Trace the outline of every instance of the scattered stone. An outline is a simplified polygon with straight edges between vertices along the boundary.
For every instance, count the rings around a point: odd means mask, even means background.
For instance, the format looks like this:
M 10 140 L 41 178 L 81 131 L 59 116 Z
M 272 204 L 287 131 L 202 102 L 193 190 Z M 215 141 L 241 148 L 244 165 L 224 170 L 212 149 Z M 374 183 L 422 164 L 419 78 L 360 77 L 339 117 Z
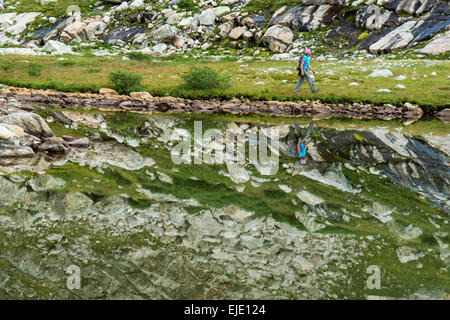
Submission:
M 44 51 L 47 51 L 52 53 L 53 54 L 67 54 L 65 53 L 71 54 L 73 53 L 72 49 L 70 47 L 63 43 L 55 40 L 49 40 L 45 45 L 43 48 Z
M 450 123 L 450 108 L 445 108 L 437 113 L 436 116 L 439 119 L 444 122 Z
M 367 76 L 368 77 L 389 77 L 393 75 L 393 74 L 390 70 L 386 69 L 379 69 L 381 70 L 375 69 L 372 73 Z
M 288 193 L 290 193 L 292 190 L 289 186 L 285 185 L 279 185 L 279 188 L 285 192 Z
M 230 174 L 230 178 L 233 182 L 238 184 L 247 182 L 250 178 L 250 175 L 248 171 L 243 167 L 237 164 L 228 162 L 227 164 L 226 164 Z
M 152 99 L 153 97 L 152 95 L 147 92 L 131 92 L 130 95 L 131 98 L 136 99 L 144 99 L 142 100 Z
M 292 42 L 294 35 L 292 31 L 289 28 L 278 25 L 276 25 L 269 28 L 264 35 L 261 40 L 263 44 L 267 46 L 272 52 L 279 53 L 283 53 Z
M 367 211 L 373 216 L 379 220 L 383 223 L 387 223 L 387 222 L 392 220 L 393 219 L 391 215 L 391 213 L 396 209 L 378 202 L 373 202 L 373 203 L 372 207 L 367 206 L 362 209 L 366 211 Z
M 397 248 L 396 252 L 399 260 L 402 263 L 406 263 L 410 261 L 416 260 L 424 256 L 425 255 L 418 250 L 407 246 L 400 246 L 402 247 Z
M 233 29 L 232 29 L 228 36 L 229 36 L 230 39 L 235 40 L 239 39 L 247 30 L 247 28 L 245 27 L 237 27 Z
M 321 198 L 315 195 L 314 195 L 307 191 L 301 191 L 297 193 L 297 197 L 304 202 L 310 205 L 315 206 L 324 203 L 325 201 Z
M 439 55 L 447 52 L 450 51 L 450 31 L 447 31 L 444 36 L 439 37 L 429 43 L 422 49 L 419 51 L 422 53 L 435 56 L 435 55 Z
M 103 88 L 99 89 L 99 94 L 104 95 L 119 95 L 119 93 L 112 89 L 108 88 Z
M 213 9 L 209 9 L 202 11 L 198 18 L 200 25 L 208 26 L 213 25 L 214 25 L 216 16 L 215 15 Z

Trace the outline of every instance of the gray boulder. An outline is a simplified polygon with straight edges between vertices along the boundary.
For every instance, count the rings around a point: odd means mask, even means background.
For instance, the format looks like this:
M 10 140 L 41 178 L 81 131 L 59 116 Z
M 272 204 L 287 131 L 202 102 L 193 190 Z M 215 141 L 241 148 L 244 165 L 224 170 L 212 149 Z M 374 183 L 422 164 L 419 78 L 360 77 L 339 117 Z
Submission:
M 20 126 L 3 123 L 0 123 L 0 141 L 8 142 L 16 145 L 25 146 L 33 148 L 40 144 L 40 139 L 36 137 L 30 135 L 24 132 L 24 131 Z
M 231 22 L 227 22 L 220 25 L 219 26 L 219 33 L 220 37 L 224 38 L 227 37 L 233 28 L 233 24 Z
M 227 163 L 227 167 L 229 171 L 230 177 L 231 180 L 235 183 L 243 183 L 247 182 L 250 178 L 250 173 L 243 167 L 238 164 L 232 163 Z
M 125 42 L 132 39 L 134 37 L 138 34 L 141 34 L 146 32 L 146 28 L 138 26 L 132 26 L 124 27 L 126 26 L 123 26 L 116 28 L 109 31 L 103 38 L 104 42 L 108 43 L 109 44 L 114 44 L 121 41 Z
M 411 20 L 404 23 L 400 26 L 391 31 L 369 46 L 369 51 L 373 53 L 382 53 L 396 51 L 404 48 L 413 46 L 417 44 L 417 42 L 428 39 L 440 32 L 449 28 L 450 24 L 450 4 L 446 3 L 446 4 L 437 5 L 428 13 L 417 20 Z
M 165 24 L 157 29 L 152 35 L 160 41 L 166 43 L 171 43 L 177 36 L 178 29 L 175 27 L 168 24 Z
M 198 17 L 200 25 L 211 26 L 209 25 L 214 25 L 216 16 L 215 15 L 212 9 L 208 9 L 203 11 L 202 12 Z
M 430 55 L 437 55 L 442 54 L 448 51 L 450 51 L 450 31 L 448 31 L 442 36 L 435 39 L 429 43 L 422 49 L 419 51 L 422 53 Z
M 230 13 L 231 9 L 229 7 L 225 6 L 219 6 L 212 9 L 214 14 L 216 17 L 220 17 L 226 14 Z
M 51 137 L 53 138 L 46 139 L 46 141 L 39 146 L 39 151 L 47 152 L 53 154 L 66 154 L 68 153 L 70 149 L 65 140 L 59 137 Z
M 55 40 L 49 40 L 45 45 L 43 48 L 44 51 L 48 51 L 52 53 L 52 54 L 56 54 L 73 53 L 71 48 L 63 43 Z
M 64 207 L 66 215 L 67 214 L 77 214 L 82 213 L 91 206 L 93 205 L 93 202 L 89 197 L 84 194 L 80 192 L 68 192 L 64 197 L 62 203 Z
M 379 7 L 375 5 L 368 6 L 364 6 L 359 9 L 357 13 L 355 18 L 356 26 L 359 27 L 371 30 L 376 29 L 381 29 L 385 25 L 389 26 L 393 26 L 398 19 L 398 16 L 394 13 L 389 11 L 383 10 Z
M 428 11 L 435 6 L 438 2 L 438 0 L 389 0 L 384 6 L 388 9 L 394 11 L 394 10 L 398 13 L 406 13 L 412 15 L 419 15 L 424 13 Z
M 8 34 L 18 35 L 20 33 L 24 31 L 29 23 L 33 22 L 36 18 L 38 16 L 42 13 L 38 12 L 26 12 L 17 15 L 11 18 L 9 27 L 5 28 L 3 31 Z M 3 28 L 3 23 L 2 26 Z
M 273 19 L 268 25 L 271 26 L 278 24 L 289 27 L 295 31 L 311 31 L 330 24 L 341 10 L 341 7 L 327 4 L 325 5 L 319 5 L 296 7 L 288 11 L 284 14 Z
M 286 27 L 278 25 L 274 25 L 268 29 L 264 35 L 261 40 L 263 44 L 269 48 L 273 52 L 277 53 L 281 53 L 285 51 L 292 42 L 294 37 L 292 30 Z
M 397 248 L 396 252 L 399 260 L 402 263 L 406 263 L 409 261 L 416 260 L 424 256 L 425 255 L 418 250 L 407 246 L 402 246 L 398 248 Z
M 51 137 L 54 136 L 53 132 L 45 121 L 40 116 L 33 113 L 22 112 L 14 113 L 0 117 L 0 123 L 3 123 L 15 125 L 23 129 L 27 133 L 36 137 L 41 138 Z
M 10 38 L 7 36 L 2 32 L 0 32 L 0 45 L 5 45 L 12 46 L 19 45 L 19 42 L 15 40 Z

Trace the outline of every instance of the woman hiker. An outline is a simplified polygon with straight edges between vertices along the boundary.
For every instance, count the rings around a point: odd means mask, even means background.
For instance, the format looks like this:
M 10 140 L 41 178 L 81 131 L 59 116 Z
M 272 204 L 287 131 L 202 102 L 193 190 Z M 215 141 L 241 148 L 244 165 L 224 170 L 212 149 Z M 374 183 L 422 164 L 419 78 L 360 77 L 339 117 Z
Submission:
M 294 93 L 298 92 L 302 84 L 305 77 L 310 87 L 312 92 L 314 93 L 318 91 L 315 87 L 313 82 L 311 78 L 308 73 L 308 68 L 315 73 L 317 72 L 310 66 L 310 59 L 311 51 L 308 47 L 306 50 L 305 48 L 305 53 L 299 61 L 299 65 L 297 66 L 297 70 L 299 70 L 299 75 L 300 77 L 293 91 Z
M 306 164 L 306 149 L 309 142 L 302 142 L 302 137 L 300 136 L 298 137 L 297 146 L 297 154 L 300 159 L 300 164 Z

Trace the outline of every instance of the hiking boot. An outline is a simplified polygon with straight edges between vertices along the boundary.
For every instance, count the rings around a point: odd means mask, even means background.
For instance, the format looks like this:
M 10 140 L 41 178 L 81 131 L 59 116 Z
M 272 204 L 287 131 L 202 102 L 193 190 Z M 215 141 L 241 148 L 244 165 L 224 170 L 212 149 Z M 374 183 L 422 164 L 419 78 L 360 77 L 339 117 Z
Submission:
M 312 93 L 317 93 L 318 92 L 317 88 L 316 90 L 313 90 Z

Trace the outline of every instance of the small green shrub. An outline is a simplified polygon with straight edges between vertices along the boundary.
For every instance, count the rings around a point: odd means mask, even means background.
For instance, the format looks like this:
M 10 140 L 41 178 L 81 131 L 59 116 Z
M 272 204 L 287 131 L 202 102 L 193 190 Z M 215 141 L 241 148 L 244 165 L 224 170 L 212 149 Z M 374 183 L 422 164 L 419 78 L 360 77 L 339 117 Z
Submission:
M 9 61 L 4 61 L 0 62 L 0 67 L 3 71 L 7 72 L 11 70 L 14 66 L 14 63 L 12 61 L 8 60 Z
M 65 67 L 70 66 L 72 66 L 76 64 L 74 61 L 68 60 L 61 60 L 63 61 L 58 61 L 58 64 Z
M 194 1 L 190 0 L 179 0 L 177 3 L 178 8 L 183 9 L 187 11 L 195 11 L 196 7 L 196 3 Z
M 92 67 L 88 67 L 90 68 L 86 69 L 86 73 L 98 73 L 102 70 L 100 68 Z
M 145 54 L 141 52 L 131 52 L 127 54 L 128 58 L 135 60 L 149 60 L 150 58 L 150 56 Z
M 142 91 L 142 87 L 141 85 L 142 79 L 142 75 L 136 74 L 132 72 L 126 71 L 119 71 L 115 72 L 110 72 L 108 76 L 113 88 L 114 89 L 121 94 L 128 94 L 133 91 Z
M 38 76 L 40 75 L 42 70 L 42 66 L 38 64 L 34 63 L 30 63 L 27 68 L 27 71 L 28 75 L 33 77 Z
M 231 87 L 230 78 L 229 76 L 222 76 L 218 74 L 215 70 L 209 67 L 202 67 L 192 66 L 189 71 L 182 74 L 181 77 L 184 80 L 183 87 L 189 89 L 225 89 Z

